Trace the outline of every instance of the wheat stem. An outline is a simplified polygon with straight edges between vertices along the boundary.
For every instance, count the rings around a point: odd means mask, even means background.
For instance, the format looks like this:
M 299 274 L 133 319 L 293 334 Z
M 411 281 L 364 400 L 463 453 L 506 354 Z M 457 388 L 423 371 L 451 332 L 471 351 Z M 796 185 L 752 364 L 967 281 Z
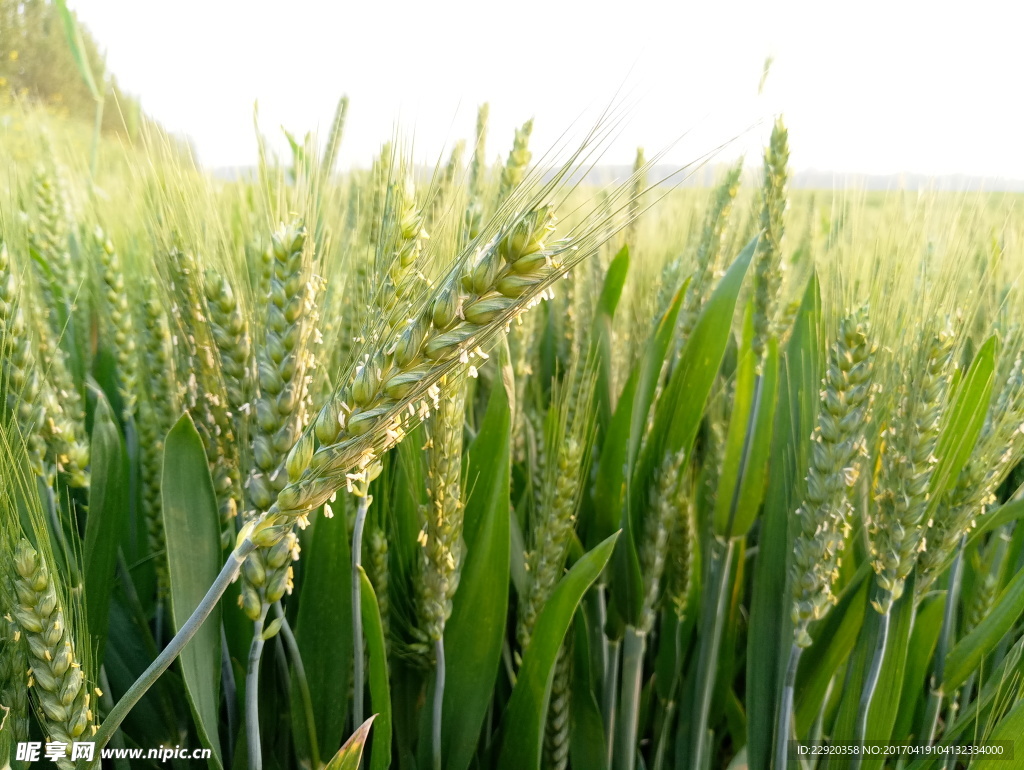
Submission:
M 717 670 L 720 642 L 725 618 L 732 563 L 736 540 L 731 538 L 725 544 L 715 539 L 711 564 L 707 606 L 713 606 L 713 615 L 709 623 L 702 623 L 698 665 L 696 670 L 698 678 L 691 741 L 692 747 L 691 768 L 704 768 L 709 759 L 708 750 L 708 721 Z
M 436 639 L 434 643 L 435 667 L 435 684 L 432 708 L 432 752 L 433 770 L 442 770 L 442 715 L 446 673 L 445 656 L 443 639 Z
M 862 746 L 865 742 L 870 710 L 881 672 L 884 661 L 891 620 L 891 604 L 880 614 L 880 624 L 877 632 L 876 645 L 870 665 L 865 677 L 860 699 L 853 740 L 856 745 Z M 852 770 L 859 770 L 863 759 L 863 753 L 855 755 L 852 761 Z
M 361 579 L 360 581 L 362 539 L 367 513 L 372 498 L 367 492 L 368 482 L 355 492 L 358 500 L 352 540 L 352 625 L 354 672 L 353 711 L 353 725 L 361 725 L 363 720 L 363 701 L 365 681 L 364 662 L 364 646 L 361 609 Z
M 930 746 L 935 738 L 938 726 L 939 714 L 945 695 L 943 685 L 946 657 L 953 641 L 962 580 L 963 558 L 967 535 L 963 534 L 950 570 L 942 623 L 934 657 L 934 666 L 931 678 L 924 721 L 925 729 L 921 736 Z
M 673 641 L 675 650 L 673 674 L 669 692 L 669 698 L 665 704 L 662 728 L 658 735 L 653 766 L 652 770 L 664 770 L 669 744 L 669 739 L 678 705 L 678 692 L 682 675 L 683 662 L 682 629 L 682 623 L 676 623 Z
M 608 644 L 609 656 L 609 662 L 604 683 L 602 709 L 605 731 L 607 764 L 611 765 L 614 754 L 617 714 L 619 675 L 621 660 L 621 639 L 611 639 Z
M 97 766 L 99 755 L 126 716 L 190 641 L 218 604 L 221 598 L 238 573 L 246 557 L 255 549 L 256 545 L 250 536 L 241 540 L 229 556 L 217 577 L 192 614 L 151 664 L 130 687 L 103 721 L 93 739 L 96 749 L 95 754 L 97 758 L 93 764 L 83 760 L 78 763 L 78 770 L 84 770 L 91 766 Z
M 249 770 L 262 770 L 262 752 L 259 719 L 259 669 L 264 646 L 263 631 L 269 606 L 268 602 L 263 602 L 258 617 L 254 620 L 253 635 L 250 647 L 246 676 L 245 713 L 248 762 Z
M 640 699 L 643 675 L 643 660 L 646 647 L 646 633 L 637 628 L 626 627 L 623 646 L 622 682 L 620 700 L 618 735 L 615 741 L 614 767 L 618 770 L 633 770 L 636 762 Z
M 280 633 L 284 641 L 292 665 L 294 669 L 294 675 L 298 686 L 310 744 L 311 761 L 314 768 L 320 768 L 319 746 L 316 729 L 311 693 L 305 668 L 297 642 L 292 629 L 287 619 L 280 601 L 273 604 L 276 618 L 281 622 Z
M 790 734 L 796 676 L 799 663 L 804 647 L 794 642 L 791 646 L 783 687 L 782 699 L 779 707 L 775 739 L 775 770 L 783 770 L 787 765 L 788 743 Z

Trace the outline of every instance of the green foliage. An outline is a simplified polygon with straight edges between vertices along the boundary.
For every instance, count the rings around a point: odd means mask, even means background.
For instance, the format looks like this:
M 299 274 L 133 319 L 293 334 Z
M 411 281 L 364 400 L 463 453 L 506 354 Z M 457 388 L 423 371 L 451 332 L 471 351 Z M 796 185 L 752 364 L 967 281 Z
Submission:
M 20 107 L 26 125 L 0 136 L 13 170 L 0 184 L 0 697 L 20 735 L 95 733 L 102 746 L 209 746 L 212 767 L 439 769 L 778 767 L 789 739 L 849 741 L 861 727 L 870 741 L 957 743 L 1019 730 L 1024 616 L 1020 483 L 1024 436 L 1024 342 L 1018 247 L 1024 232 L 1009 200 L 979 196 L 967 227 L 956 196 L 846 195 L 824 211 L 807 192 L 788 190 L 786 130 L 778 122 L 755 190 L 732 165 L 715 188 L 650 189 L 641 203 L 646 163 L 621 187 L 598 191 L 575 176 L 590 147 L 549 174 L 531 166 L 528 122 L 492 168 L 485 148 L 487 109 L 482 109 L 471 159 L 456 148 L 427 184 L 396 140 L 385 146 L 371 170 L 334 171 L 349 105 L 342 99 L 325 144 L 309 133 L 280 159 L 263 147 L 257 177 L 215 181 L 161 141 L 142 152 L 101 140 L 95 179 L 85 177 L 83 130 L 27 103 L 48 93 L 42 85 Z M 17 76 L 45 81 L 39 55 L 60 43 L 49 65 L 88 92 L 54 4 L 1 2 L 4 51 L 32 37 Z M 96 47 L 71 24 L 78 56 L 101 88 Z

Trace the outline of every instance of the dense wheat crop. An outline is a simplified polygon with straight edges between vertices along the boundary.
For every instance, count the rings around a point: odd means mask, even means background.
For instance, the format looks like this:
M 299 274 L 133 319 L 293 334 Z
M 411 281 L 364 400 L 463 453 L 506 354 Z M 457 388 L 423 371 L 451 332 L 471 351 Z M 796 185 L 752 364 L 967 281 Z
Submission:
M 0 371 L 0 767 L 27 768 L 25 741 L 48 742 L 61 767 L 91 764 L 70 754 L 75 741 L 118 751 L 163 746 L 211 749 L 210 768 L 562 768 L 891 767 L 987 766 L 991 758 L 936 753 L 937 747 L 1000 745 L 1024 733 L 1024 502 L 1018 499 L 1024 443 L 1024 349 L 1020 199 L 988 194 L 792 190 L 786 123 L 777 118 L 761 157 L 715 167 L 713 188 L 650 182 L 642 150 L 633 175 L 606 189 L 576 180 L 609 129 L 601 125 L 575 150 L 543 154 L 530 146 L 532 120 L 511 136 L 488 136 L 488 107 L 481 107 L 476 133 L 445 151 L 433 171 L 412 164 L 399 138 L 385 143 L 371 168 L 336 172 L 349 105 L 343 99 L 328 137 L 295 141 L 288 159 L 264 151 L 253 175 L 225 181 L 195 168 L 188 153 L 154 131 L 126 145 L 102 142 L 91 160 L 87 136 L 32 108 L 10 106 L 0 139 Z M 917 754 L 801 758 L 791 742 L 919 747 Z M 158 767 L 157 759 L 104 759 L 112 767 Z

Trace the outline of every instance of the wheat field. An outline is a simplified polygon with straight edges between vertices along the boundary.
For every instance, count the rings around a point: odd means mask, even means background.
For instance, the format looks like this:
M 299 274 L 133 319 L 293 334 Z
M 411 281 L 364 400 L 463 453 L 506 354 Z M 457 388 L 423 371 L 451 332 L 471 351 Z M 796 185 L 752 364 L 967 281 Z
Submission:
M 182 745 L 210 750 L 209 768 L 607 769 L 1024 767 L 1012 744 L 1024 731 L 1024 466 L 1024 348 L 1021 199 L 1014 194 L 792 189 L 786 119 L 777 117 L 761 156 L 703 166 L 714 187 L 681 184 L 694 169 L 657 181 L 642 149 L 630 176 L 600 187 L 584 177 L 612 127 L 600 123 L 576 145 L 533 148 L 531 118 L 510 137 L 488 133 L 488 105 L 481 105 L 475 133 L 444 148 L 434 169 L 415 164 L 401 136 L 386 137 L 371 168 L 337 171 L 350 104 L 342 98 L 327 136 L 293 139 L 289 156 L 276 156 L 262 139 L 259 168 L 229 180 L 197 168 L 188 149 L 151 124 L 118 141 L 19 100 L 1 106 L 0 227 L 0 768 L 29 768 L 25 742 L 48 743 L 61 768 L 100 766 L 100 751 Z M 104 767 L 158 767 L 160 760 L 109 755 Z M 71 756 L 75 742 L 93 743 L 93 759 Z

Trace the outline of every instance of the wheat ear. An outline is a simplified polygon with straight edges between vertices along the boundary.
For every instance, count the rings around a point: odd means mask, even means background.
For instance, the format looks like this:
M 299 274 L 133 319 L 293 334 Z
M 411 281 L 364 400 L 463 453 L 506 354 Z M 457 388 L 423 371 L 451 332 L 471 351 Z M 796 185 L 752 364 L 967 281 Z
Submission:
M 17 545 L 14 559 L 16 604 L 12 614 L 15 622 L 20 629 L 28 652 L 29 672 L 29 686 L 37 706 L 42 727 L 51 740 L 69 744 L 76 739 L 95 733 L 94 719 L 90 704 L 92 698 L 80 660 L 76 655 L 74 641 L 48 567 L 27 540 L 22 539 Z

